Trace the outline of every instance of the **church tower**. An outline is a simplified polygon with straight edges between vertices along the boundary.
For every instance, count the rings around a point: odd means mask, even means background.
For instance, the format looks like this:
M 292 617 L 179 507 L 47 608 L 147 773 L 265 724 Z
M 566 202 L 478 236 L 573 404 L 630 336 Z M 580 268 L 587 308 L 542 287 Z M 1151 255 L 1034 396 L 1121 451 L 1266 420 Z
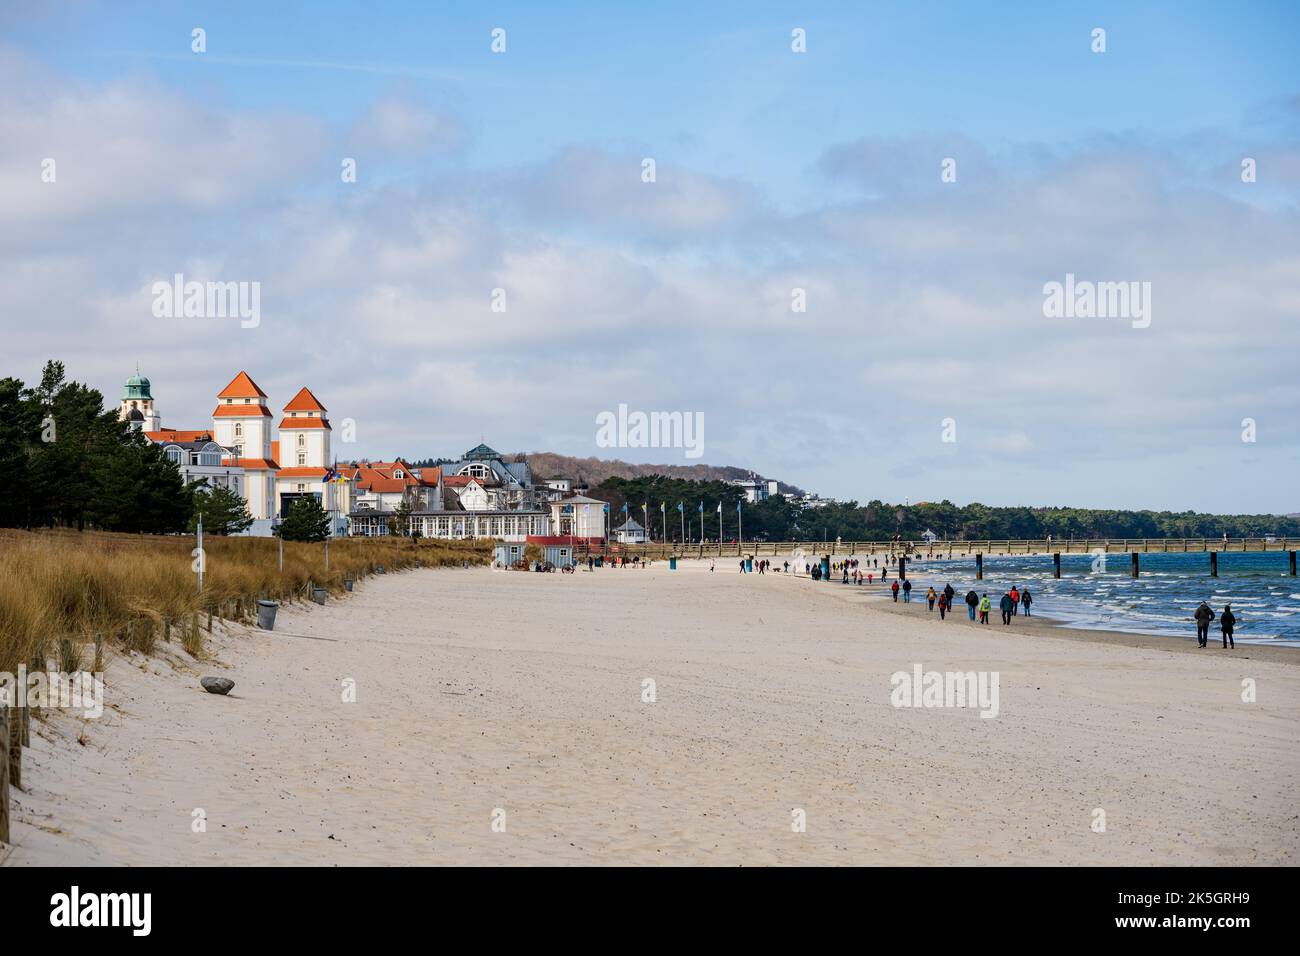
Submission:
M 131 422 L 131 427 L 148 432 L 161 430 L 161 417 L 156 411 L 151 393 L 149 379 L 140 375 L 138 368 L 136 374 L 128 379 L 125 384 L 123 396 L 119 405 L 119 419 Z

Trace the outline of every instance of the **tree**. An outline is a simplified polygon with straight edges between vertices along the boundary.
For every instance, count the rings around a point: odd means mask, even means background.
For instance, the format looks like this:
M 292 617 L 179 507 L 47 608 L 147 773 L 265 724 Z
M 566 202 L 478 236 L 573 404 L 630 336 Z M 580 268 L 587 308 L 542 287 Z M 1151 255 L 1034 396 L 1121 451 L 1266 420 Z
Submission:
M 254 520 L 248 510 L 246 500 L 230 488 L 220 486 L 210 490 L 205 486 L 200 486 L 194 490 L 194 512 L 189 523 L 189 530 L 194 531 L 201 514 L 205 532 L 218 535 L 232 535 L 241 533 L 251 526 Z
M 413 535 L 413 524 L 411 520 L 411 516 L 419 504 L 418 499 L 413 499 L 409 490 L 395 509 L 387 524 L 389 535 L 402 536 Z
M 314 496 L 304 496 L 295 500 L 282 520 L 277 532 L 284 540 L 310 542 L 324 541 L 329 535 L 331 517 L 324 510 Z

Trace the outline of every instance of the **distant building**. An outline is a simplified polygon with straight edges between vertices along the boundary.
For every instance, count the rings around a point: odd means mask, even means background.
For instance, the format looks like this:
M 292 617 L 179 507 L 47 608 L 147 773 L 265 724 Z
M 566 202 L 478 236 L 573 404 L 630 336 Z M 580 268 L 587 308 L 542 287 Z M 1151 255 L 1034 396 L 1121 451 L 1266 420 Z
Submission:
M 339 470 L 355 475 L 355 506 L 351 514 L 351 534 L 359 536 L 387 536 L 393 513 L 404 501 L 411 510 L 411 529 L 426 538 L 494 538 L 509 542 L 523 542 L 530 536 L 546 536 L 550 519 L 538 505 L 530 467 L 526 461 L 506 462 L 499 453 L 482 443 L 455 461 L 443 461 L 431 467 L 414 468 L 400 460 L 387 463 L 355 463 Z
M 161 447 L 166 457 L 177 464 L 183 481 L 203 485 L 210 489 L 226 488 L 243 497 L 244 470 L 230 463 L 233 452 L 215 442 L 210 431 L 179 431 L 172 428 L 145 432 L 145 437 Z
M 773 479 L 761 478 L 751 472 L 750 477 L 738 479 L 731 479 L 729 483 L 742 490 L 748 503 L 754 504 L 778 494 L 778 482 Z
M 605 522 L 608 506 L 606 502 L 580 495 L 573 495 L 550 503 L 550 532 L 551 536 L 605 539 Z
M 646 530 L 641 524 L 629 517 L 623 524 L 614 529 L 614 537 L 621 543 L 635 544 L 645 543 L 647 539 Z

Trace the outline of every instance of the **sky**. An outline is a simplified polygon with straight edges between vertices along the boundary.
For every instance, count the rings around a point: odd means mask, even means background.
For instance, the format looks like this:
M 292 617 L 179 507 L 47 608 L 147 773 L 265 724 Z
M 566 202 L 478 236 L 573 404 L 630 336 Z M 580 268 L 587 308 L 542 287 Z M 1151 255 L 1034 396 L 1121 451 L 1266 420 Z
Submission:
M 339 459 L 454 456 L 483 440 L 503 452 L 542 450 L 639 462 L 734 464 L 834 498 L 1282 513 L 1300 510 L 1300 3 L 1251 1 L 1231 3 L 438 3 L 0 3 L 0 373 L 34 382 L 50 357 L 115 402 L 138 363 L 168 427 L 206 427 L 219 390 L 243 368 L 282 406 L 305 384 L 329 407 Z M 596 417 L 620 407 L 703 417 L 703 449 L 600 446 Z M 259 320 L 158 314 L 155 282 L 257 283 Z M 1147 316 L 1048 313 L 1044 288 L 1067 279 L 1149 288 Z M 339 440 L 342 420 L 355 422 L 353 443 Z

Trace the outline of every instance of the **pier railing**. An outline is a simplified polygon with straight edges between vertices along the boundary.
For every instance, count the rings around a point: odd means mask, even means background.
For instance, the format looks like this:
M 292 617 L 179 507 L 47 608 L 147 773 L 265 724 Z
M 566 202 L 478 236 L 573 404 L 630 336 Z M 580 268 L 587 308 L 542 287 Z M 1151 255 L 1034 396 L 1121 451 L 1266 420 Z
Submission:
M 800 550 L 806 555 L 841 557 L 869 554 L 901 554 L 914 558 L 951 558 L 984 555 L 1039 554 L 1076 554 L 1275 552 L 1292 551 L 1300 547 L 1300 540 L 1266 536 L 1241 538 L 1110 538 L 945 540 L 932 542 L 850 541 L 756 541 L 656 542 L 615 545 L 619 552 L 656 559 L 672 557 L 698 557 L 789 556 Z

